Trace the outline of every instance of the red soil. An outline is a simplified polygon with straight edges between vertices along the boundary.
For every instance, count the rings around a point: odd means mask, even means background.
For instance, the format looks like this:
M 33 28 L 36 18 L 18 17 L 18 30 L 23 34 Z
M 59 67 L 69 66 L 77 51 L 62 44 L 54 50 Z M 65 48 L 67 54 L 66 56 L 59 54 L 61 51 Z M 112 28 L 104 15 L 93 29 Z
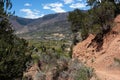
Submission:
M 102 80 L 120 80 L 120 63 L 119 63 L 113 59 L 116 59 L 114 58 L 120 59 L 120 15 L 115 18 L 114 23 L 115 23 L 114 26 L 111 31 L 107 34 L 106 35 L 104 38 L 102 49 L 103 50 L 101 50 L 97 52 L 96 51 L 96 46 L 92 46 L 88 47 L 88 46 L 91 42 L 91 41 L 95 36 L 91 34 L 89 36 L 87 39 L 77 44 L 73 49 L 73 57 L 76 58 L 77 58 L 86 64 L 87 66 L 92 67 L 95 69 L 95 72 L 99 79 Z M 93 80 L 97 80 L 95 79 L 90 79 Z

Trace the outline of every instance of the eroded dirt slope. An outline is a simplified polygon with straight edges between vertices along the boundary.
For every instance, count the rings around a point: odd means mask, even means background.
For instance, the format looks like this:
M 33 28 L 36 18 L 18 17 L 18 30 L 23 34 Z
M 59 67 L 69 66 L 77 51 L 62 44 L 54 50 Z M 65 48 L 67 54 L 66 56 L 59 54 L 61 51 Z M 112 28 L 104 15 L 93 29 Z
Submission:
M 120 15 L 116 17 L 114 21 L 114 26 L 110 32 L 104 36 L 103 43 L 103 45 L 100 51 L 96 51 L 96 46 L 94 45 L 89 46 L 92 40 L 95 36 L 91 34 L 90 34 L 88 38 L 82 42 L 78 43 L 73 49 L 73 57 L 76 58 L 77 58 L 83 62 L 88 66 L 93 67 L 95 70 L 95 72 L 97 76 L 100 80 L 120 80 L 120 65 L 119 61 L 116 60 L 120 60 Z

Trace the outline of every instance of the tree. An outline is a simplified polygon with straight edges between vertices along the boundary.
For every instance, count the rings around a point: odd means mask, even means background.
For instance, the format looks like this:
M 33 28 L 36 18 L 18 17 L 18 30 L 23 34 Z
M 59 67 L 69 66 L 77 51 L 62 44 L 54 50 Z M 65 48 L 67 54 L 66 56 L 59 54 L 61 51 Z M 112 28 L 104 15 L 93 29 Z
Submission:
M 79 43 L 79 40 L 77 38 L 77 33 L 81 31 L 82 40 L 84 40 L 86 38 L 87 34 L 87 27 L 85 25 L 86 22 L 85 21 L 86 13 L 84 11 L 77 9 L 73 10 L 75 11 L 69 12 L 68 21 L 71 22 L 71 29 L 73 33 L 73 42 L 75 46 L 78 41 Z M 83 35 L 84 35 L 84 36 L 83 37 Z
M 106 26 L 110 26 L 110 28 L 113 22 L 113 20 L 117 14 L 116 10 L 117 11 L 119 11 L 118 8 L 117 4 L 118 5 L 119 4 L 119 0 L 118 1 L 112 0 L 88 0 L 88 5 L 91 6 L 91 9 L 89 10 L 90 14 L 90 18 L 92 18 L 91 21 L 92 22 L 91 27 L 92 30 L 97 29 L 99 29 L 97 33 L 101 33 L 99 32 L 104 33 L 106 32 L 104 32 L 105 30 L 104 29 L 108 27 Z
M 95 37 L 92 41 L 92 42 L 96 42 L 97 44 L 97 49 L 95 50 L 99 50 L 97 51 L 101 50 L 101 48 L 103 44 L 103 37 L 110 31 L 112 23 L 113 23 L 113 20 L 119 12 L 119 8 L 120 9 L 118 5 L 120 2 L 119 0 L 118 1 L 114 0 L 88 0 L 88 5 L 92 7 L 91 8 L 89 11 L 90 15 L 90 18 L 92 18 L 91 23 L 92 21 L 91 28 L 92 30 L 96 29 L 100 29 L 96 31 L 99 31 L 97 32 Z
M 6 10 L 11 9 L 12 5 L 10 0 L 0 0 L 0 80 L 15 80 L 17 78 L 22 78 L 23 72 L 24 70 L 25 72 L 26 66 L 27 65 L 25 65 L 27 61 L 30 61 L 31 57 L 31 53 L 30 53 L 28 44 L 26 40 L 18 38 L 15 34 L 14 36 L 14 30 L 12 28 L 11 22 L 10 24 L 8 18 L 10 14 L 8 14 L 10 13 Z
M 81 34 L 81 41 L 82 40 L 86 39 L 87 35 L 88 37 L 88 31 L 89 33 L 88 29 L 88 25 L 85 23 L 88 23 L 84 21 L 88 21 L 87 17 L 85 16 L 87 16 L 87 12 L 82 11 L 82 10 L 77 9 L 73 10 L 75 11 L 69 12 L 68 19 L 68 21 L 71 22 L 71 30 L 73 34 L 73 44 L 71 46 L 70 57 L 72 57 L 72 50 L 73 46 L 77 44 L 80 40 L 79 41 L 78 36 L 80 36 L 79 34 Z
M 81 10 L 77 9 L 73 10 L 75 11 L 69 12 L 68 21 L 71 22 L 71 29 L 73 33 L 74 33 L 78 32 L 82 25 L 83 12 Z
M 102 30 L 103 26 L 108 25 L 110 25 L 110 22 L 111 24 L 114 18 L 115 13 L 114 9 L 115 11 L 115 7 L 113 3 L 107 1 L 103 1 L 105 2 L 100 3 L 100 5 L 91 9 L 90 12 L 91 17 L 93 20 L 92 21 L 92 25 L 99 25 L 101 28 Z
M 93 8 L 101 6 L 102 2 L 103 3 L 109 2 L 106 4 L 110 5 L 109 4 L 111 5 L 112 4 L 111 8 L 112 7 L 114 6 L 115 7 L 114 10 L 115 14 L 114 17 L 116 17 L 120 12 L 120 0 L 88 0 L 87 2 L 90 7 L 91 5 L 91 8 Z

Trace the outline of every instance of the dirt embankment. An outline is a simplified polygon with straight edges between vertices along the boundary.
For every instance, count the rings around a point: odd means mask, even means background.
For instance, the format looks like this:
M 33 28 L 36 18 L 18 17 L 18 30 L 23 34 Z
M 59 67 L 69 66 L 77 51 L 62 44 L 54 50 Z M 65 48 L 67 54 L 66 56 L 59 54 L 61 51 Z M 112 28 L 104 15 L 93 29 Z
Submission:
M 87 66 L 92 67 L 95 69 L 95 72 L 97 76 L 100 80 L 120 80 L 120 60 L 119 62 L 120 58 L 120 15 L 116 17 L 114 21 L 114 26 L 110 32 L 104 36 L 103 40 L 103 44 L 101 49 L 100 51 L 96 51 L 96 44 L 90 45 L 90 44 L 92 40 L 95 36 L 91 34 L 90 34 L 88 38 L 82 42 L 78 43 L 73 49 L 73 57 L 76 58 L 77 58 L 87 65 Z M 95 78 L 94 80 L 96 80 Z

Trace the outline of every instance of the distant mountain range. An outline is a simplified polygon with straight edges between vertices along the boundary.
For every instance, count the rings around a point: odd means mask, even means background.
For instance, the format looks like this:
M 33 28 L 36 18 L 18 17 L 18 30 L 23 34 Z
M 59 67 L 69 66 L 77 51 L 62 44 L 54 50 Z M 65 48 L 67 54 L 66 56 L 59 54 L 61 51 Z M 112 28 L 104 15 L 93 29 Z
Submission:
M 52 38 L 55 37 L 54 39 L 56 39 L 56 37 L 63 38 L 67 37 L 67 36 L 69 37 L 71 33 L 70 28 L 70 24 L 67 20 L 68 13 L 57 13 L 55 14 L 50 14 L 37 19 L 28 19 L 19 17 L 15 17 L 15 16 L 10 17 L 10 20 L 13 25 L 13 27 L 15 30 L 15 34 L 16 34 L 21 37 L 28 38 L 26 39 L 38 38 L 42 39 L 44 38 L 46 39 L 50 37 L 51 38 L 50 36 L 52 36 Z

